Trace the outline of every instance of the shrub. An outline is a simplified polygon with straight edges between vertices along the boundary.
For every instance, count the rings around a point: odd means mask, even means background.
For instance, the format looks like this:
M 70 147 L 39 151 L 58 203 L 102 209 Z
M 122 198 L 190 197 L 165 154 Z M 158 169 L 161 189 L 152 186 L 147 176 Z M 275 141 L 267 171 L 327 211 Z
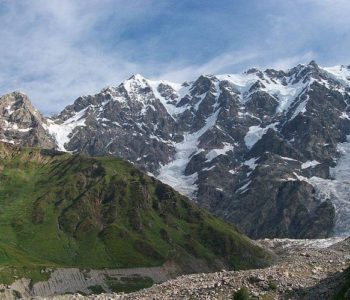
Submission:
M 248 288 L 244 286 L 242 287 L 238 290 L 238 291 L 233 294 L 233 300 L 249 300 L 251 299 Z
M 270 289 L 275 291 L 276 289 L 277 291 L 278 286 L 278 282 L 274 280 L 270 280 L 268 283 Z

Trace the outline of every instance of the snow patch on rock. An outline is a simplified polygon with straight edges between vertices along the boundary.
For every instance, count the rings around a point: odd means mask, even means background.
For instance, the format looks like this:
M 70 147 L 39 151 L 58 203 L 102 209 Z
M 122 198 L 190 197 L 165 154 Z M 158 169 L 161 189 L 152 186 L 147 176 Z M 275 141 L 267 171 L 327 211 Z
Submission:
M 224 147 L 220 149 L 213 149 L 209 151 L 206 155 L 207 162 L 209 162 L 211 161 L 220 155 L 226 155 L 227 152 L 232 151 L 233 151 L 234 148 L 233 145 L 232 145 L 228 143 L 224 143 Z
M 315 166 L 320 164 L 321 163 L 315 160 L 311 161 L 308 161 L 301 164 L 301 169 L 306 169 L 310 167 L 315 167 Z
M 48 125 L 44 124 L 43 125 L 46 130 L 51 134 L 56 141 L 58 150 L 62 151 L 66 151 L 65 146 L 65 144 L 69 142 L 71 137 L 71 133 L 73 132 L 75 128 L 82 126 L 85 126 L 85 117 L 84 119 L 86 108 L 77 113 L 73 116 L 61 124 L 58 124 L 50 120 L 48 120 Z
M 174 144 L 176 151 L 175 159 L 169 163 L 161 167 L 159 171 L 158 179 L 170 185 L 176 190 L 181 193 L 193 199 L 195 193 L 197 189 L 197 185 L 195 183 L 198 177 L 197 173 L 192 174 L 189 176 L 184 175 L 184 171 L 192 156 L 195 153 L 199 150 L 198 148 L 199 138 L 209 129 L 215 125 L 220 109 L 207 118 L 206 125 L 196 132 L 192 133 L 188 133 L 184 134 L 184 141 Z
M 350 217 L 349 219 L 350 211 L 350 136 L 347 136 L 347 142 L 338 144 L 338 150 L 342 156 L 338 159 L 336 167 L 330 169 L 333 180 L 316 177 L 309 178 L 311 184 L 315 187 L 318 197 L 322 200 L 330 199 L 335 207 L 336 213 L 335 235 L 342 236 L 346 236 L 350 235 Z
M 266 133 L 269 128 L 275 128 L 278 123 L 273 123 L 263 128 L 259 126 L 253 126 L 249 127 L 249 130 L 246 135 L 244 139 L 246 145 L 248 149 L 251 149 L 256 142 L 261 139 L 264 134 Z

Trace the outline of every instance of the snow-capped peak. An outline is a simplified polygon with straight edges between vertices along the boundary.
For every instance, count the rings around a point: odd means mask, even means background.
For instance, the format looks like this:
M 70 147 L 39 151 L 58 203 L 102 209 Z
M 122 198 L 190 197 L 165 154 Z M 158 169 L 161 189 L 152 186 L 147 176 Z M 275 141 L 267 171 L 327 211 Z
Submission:
M 138 73 L 134 74 L 127 80 L 131 80 L 142 81 L 147 80 L 145 77 Z
M 127 92 L 129 94 L 133 94 L 139 90 L 139 89 L 143 89 L 147 87 L 148 86 L 147 81 L 144 77 L 139 74 L 135 74 L 128 79 L 123 82 L 122 84 Z
M 337 66 L 323 68 L 323 70 L 325 70 L 331 78 L 341 82 L 343 84 L 347 86 L 349 86 L 350 84 L 350 66 L 341 65 L 337 65 Z

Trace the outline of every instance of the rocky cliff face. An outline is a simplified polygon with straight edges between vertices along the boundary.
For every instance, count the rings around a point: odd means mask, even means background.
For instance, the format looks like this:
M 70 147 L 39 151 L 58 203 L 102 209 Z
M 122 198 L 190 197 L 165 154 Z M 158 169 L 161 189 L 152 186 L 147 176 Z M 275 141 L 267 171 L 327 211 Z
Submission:
M 313 61 L 307 65 L 299 65 L 287 71 L 251 69 L 242 74 L 233 74 L 210 76 L 201 76 L 195 81 L 176 84 L 165 81 L 152 81 L 136 75 L 123 82 L 119 86 L 106 88 L 96 95 L 80 97 L 57 116 L 44 123 L 43 128 L 56 140 L 57 148 L 69 151 L 81 151 L 95 156 L 104 155 L 119 156 L 130 161 L 139 168 L 150 173 L 221 217 L 236 224 L 252 237 L 324 237 L 334 234 L 344 234 L 350 232 L 350 222 L 349 183 L 346 179 L 350 173 L 349 143 L 347 137 L 350 133 L 349 105 L 350 101 L 350 67 L 321 68 Z
M 45 148 L 51 148 L 55 146 L 55 141 L 49 133 L 45 130 L 45 126 L 47 123 L 46 119 L 33 107 L 28 97 L 20 92 L 13 92 L 13 93 L 5 95 L 0 98 L 0 141 L 17 144 L 19 143 L 26 146 L 39 146 Z

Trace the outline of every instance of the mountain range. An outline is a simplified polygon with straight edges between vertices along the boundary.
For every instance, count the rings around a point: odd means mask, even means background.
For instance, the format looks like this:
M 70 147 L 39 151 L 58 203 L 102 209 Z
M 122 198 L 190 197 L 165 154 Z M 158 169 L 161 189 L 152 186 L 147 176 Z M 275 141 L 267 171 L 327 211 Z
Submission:
M 253 238 L 277 237 L 312 238 L 350 234 L 350 181 L 350 140 L 350 66 L 320 67 L 314 60 L 306 65 L 300 65 L 285 71 L 270 69 L 264 70 L 250 69 L 241 74 L 202 75 L 194 81 L 178 84 L 162 80 L 149 80 L 138 74 L 131 77 L 119 85 L 105 88 L 95 95 L 81 96 L 55 116 L 45 117 L 35 109 L 26 95 L 16 92 L 2 96 L 0 100 L 0 140 L 11 144 L 87 154 L 94 157 L 103 156 L 119 157 L 131 162 L 134 166 L 165 183 L 216 215 L 238 226 L 244 233 Z

